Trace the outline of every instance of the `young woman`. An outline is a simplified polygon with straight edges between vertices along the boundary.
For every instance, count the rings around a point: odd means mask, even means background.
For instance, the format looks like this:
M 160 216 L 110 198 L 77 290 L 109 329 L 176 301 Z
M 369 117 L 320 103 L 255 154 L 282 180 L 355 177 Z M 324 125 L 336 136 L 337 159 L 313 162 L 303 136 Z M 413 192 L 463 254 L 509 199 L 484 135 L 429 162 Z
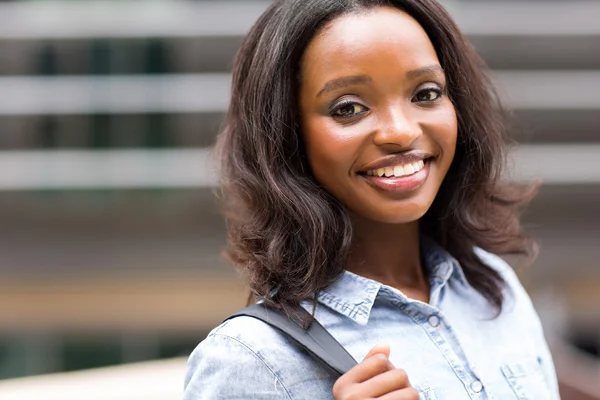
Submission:
M 229 257 L 242 269 L 256 298 L 290 313 L 300 303 L 360 362 L 338 380 L 269 325 L 247 316 L 232 319 L 213 330 L 190 357 L 184 396 L 186 400 L 215 399 L 502 399 L 559 399 L 556 377 L 541 325 L 528 297 L 511 268 L 495 254 L 533 254 L 533 245 L 521 229 L 517 212 L 532 196 L 533 190 L 510 187 L 499 181 L 507 139 L 500 108 L 480 61 L 445 10 L 434 0 L 275 0 L 250 31 L 235 60 L 231 106 L 218 145 L 230 246 Z

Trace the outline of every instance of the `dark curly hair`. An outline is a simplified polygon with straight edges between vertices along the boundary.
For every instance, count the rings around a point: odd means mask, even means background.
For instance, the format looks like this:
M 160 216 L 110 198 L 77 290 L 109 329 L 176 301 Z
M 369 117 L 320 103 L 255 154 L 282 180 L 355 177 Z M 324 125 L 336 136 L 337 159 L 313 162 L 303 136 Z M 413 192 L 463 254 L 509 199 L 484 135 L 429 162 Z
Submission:
M 406 12 L 418 21 L 431 39 L 447 78 L 449 96 L 456 110 L 458 121 L 458 137 L 455 158 L 432 206 L 421 220 L 421 231 L 441 245 L 459 261 L 470 284 L 490 302 L 499 313 L 502 308 L 504 281 L 498 272 L 483 263 L 474 252 L 474 246 L 500 255 L 513 254 L 525 255 L 532 259 L 535 253 L 535 244 L 524 232 L 519 221 L 519 211 L 535 194 L 535 186 L 514 187 L 500 181 L 507 147 L 511 144 L 507 134 L 506 119 L 482 61 L 461 33 L 445 9 L 434 0 L 276 0 L 257 21 L 243 42 L 234 62 L 231 101 L 223 129 L 218 137 L 216 153 L 220 160 L 221 196 L 227 223 L 229 245 L 226 256 L 245 273 L 254 296 L 291 314 L 297 304 L 329 286 L 344 271 L 352 240 L 352 228 L 347 210 L 316 182 L 307 163 L 299 122 L 297 98 L 298 93 L 300 61 L 307 44 L 326 23 L 343 14 L 365 11 L 376 6 L 393 6 Z

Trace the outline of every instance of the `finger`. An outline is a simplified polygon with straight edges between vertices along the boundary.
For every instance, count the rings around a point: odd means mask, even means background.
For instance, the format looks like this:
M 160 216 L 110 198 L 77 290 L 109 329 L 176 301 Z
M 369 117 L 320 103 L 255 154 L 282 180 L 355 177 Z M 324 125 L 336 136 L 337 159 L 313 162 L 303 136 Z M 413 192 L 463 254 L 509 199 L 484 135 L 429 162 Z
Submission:
M 390 349 L 389 345 L 385 344 L 378 344 L 373 347 L 365 357 L 364 359 L 366 359 L 376 354 L 384 354 L 388 359 L 390 355 Z
M 419 392 L 415 388 L 410 387 L 410 388 L 401 389 L 393 392 L 391 392 L 376 398 L 382 400 L 419 400 L 420 398 Z
M 358 364 L 340 378 L 341 382 L 359 383 L 363 382 L 375 376 L 390 370 L 396 369 L 393 365 L 385 355 L 386 354 L 379 353 L 367 358 Z
M 365 387 L 367 397 L 378 397 L 401 389 L 410 388 L 410 382 L 407 373 L 401 369 L 394 369 L 380 374 L 360 384 Z

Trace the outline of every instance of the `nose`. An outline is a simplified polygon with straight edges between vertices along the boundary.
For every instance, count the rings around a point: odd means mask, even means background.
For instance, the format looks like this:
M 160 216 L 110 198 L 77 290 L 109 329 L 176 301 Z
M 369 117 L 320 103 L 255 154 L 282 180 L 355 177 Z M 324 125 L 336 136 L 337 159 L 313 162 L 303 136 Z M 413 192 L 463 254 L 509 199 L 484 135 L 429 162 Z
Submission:
M 391 145 L 402 148 L 408 148 L 417 139 L 423 134 L 420 124 L 408 113 L 400 107 L 390 107 L 379 119 L 379 123 L 373 136 L 373 141 L 375 145 L 382 146 Z

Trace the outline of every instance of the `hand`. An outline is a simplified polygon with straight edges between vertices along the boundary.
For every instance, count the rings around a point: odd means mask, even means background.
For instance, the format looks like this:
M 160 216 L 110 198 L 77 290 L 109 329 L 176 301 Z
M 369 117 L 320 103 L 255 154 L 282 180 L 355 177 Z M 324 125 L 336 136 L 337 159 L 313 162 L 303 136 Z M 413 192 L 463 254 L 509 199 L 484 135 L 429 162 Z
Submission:
M 404 370 L 395 368 L 389 360 L 390 348 L 386 345 L 375 345 L 367 355 L 364 360 L 338 379 L 333 386 L 333 395 L 335 400 L 363 400 L 370 399 L 399 400 L 419 400 L 419 392 L 411 386 L 406 373 Z

